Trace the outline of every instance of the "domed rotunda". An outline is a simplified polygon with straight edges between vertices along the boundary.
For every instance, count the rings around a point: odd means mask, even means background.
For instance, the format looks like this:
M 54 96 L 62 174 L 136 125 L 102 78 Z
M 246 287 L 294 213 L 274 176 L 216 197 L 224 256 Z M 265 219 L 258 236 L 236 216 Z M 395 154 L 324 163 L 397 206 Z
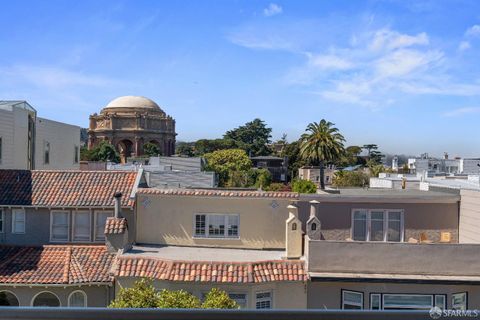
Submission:
M 92 149 L 102 141 L 107 141 L 115 146 L 116 150 L 120 153 L 122 162 L 125 162 L 128 157 L 142 156 L 144 153 L 143 145 L 149 142 L 155 144 L 159 149 L 161 154 L 167 156 L 174 154 L 175 142 L 175 121 L 172 117 L 167 115 L 155 102 L 148 98 L 137 96 L 123 96 L 115 99 L 108 103 L 100 112 L 100 114 L 94 114 L 90 116 L 88 148 Z

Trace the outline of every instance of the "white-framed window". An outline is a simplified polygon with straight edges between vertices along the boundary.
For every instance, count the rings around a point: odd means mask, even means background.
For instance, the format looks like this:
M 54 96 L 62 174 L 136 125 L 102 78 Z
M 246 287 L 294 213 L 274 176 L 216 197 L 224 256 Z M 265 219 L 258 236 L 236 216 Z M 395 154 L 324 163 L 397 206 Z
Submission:
M 68 298 L 68 306 L 71 307 L 87 307 L 87 296 L 84 291 L 78 290 L 71 292 Z
M 64 242 L 69 240 L 70 211 L 51 211 L 50 228 L 50 241 L 55 242 Z
M 239 214 L 194 214 L 194 237 L 217 238 L 239 238 Z
M 238 304 L 240 309 L 246 309 L 247 307 L 247 294 L 245 293 L 228 293 L 229 297 L 233 300 Z
M 46 165 L 50 164 L 50 143 L 48 141 L 44 141 L 44 164 Z
M 113 212 L 111 211 L 95 211 L 95 233 L 94 238 L 97 242 L 106 240 L 105 239 L 105 226 L 107 217 L 113 216 Z
M 80 163 L 79 162 L 79 148 L 76 144 L 74 147 L 74 164 Z
M 342 295 L 342 309 L 363 309 L 363 292 L 351 291 L 347 290 L 343 290 L 341 291 Z
M 4 211 L 1 207 L 0 210 L 0 233 L 2 233 L 6 230 L 3 229 L 5 229 L 4 224 L 5 226 L 5 218 Z
M 446 295 L 442 294 L 395 294 L 387 293 L 383 294 L 377 293 L 370 293 L 370 309 L 373 310 L 428 310 L 435 306 L 445 310 L 446 307 Z
M 452 294 L 452 309 L 455 310 L 467 310 L 467 292 L 462 292 L 460 293 L 456 293 Z
M 352 226 L 351 235 L 353 240 L 360 241 L 379 241 L 400 242 L 404 242 L 404 214 L 403 210 L 395 209 L 354 209 L 352 212 Z
M 73 214 L 72 238 L 72 241 L 77 242 L 91 242 L 91 215 L 90 211 L 74 211 Z
M 273 295 L 271 291 L 265 291 L 263 292 L 257 292 L 256 295 L 256 306 L 255 304 L 256 309 L 271 309 L 273 308 L 272 297 Z
M 26 217 L 24 209 L 12 209 L 12 233 L 22 234 L 25 233 L 26 219 Z

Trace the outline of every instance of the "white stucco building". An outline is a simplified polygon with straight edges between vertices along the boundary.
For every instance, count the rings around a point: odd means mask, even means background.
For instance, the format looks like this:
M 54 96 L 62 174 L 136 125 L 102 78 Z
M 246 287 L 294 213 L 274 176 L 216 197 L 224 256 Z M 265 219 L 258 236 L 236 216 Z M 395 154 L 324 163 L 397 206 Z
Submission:
M 80 145 L 80 127 L 54 121 L 37 117 L 37 112 L 27 101 L 0 101 L 0 169 L 60 169 L 64 170 L 73 169 L 79 169 Z

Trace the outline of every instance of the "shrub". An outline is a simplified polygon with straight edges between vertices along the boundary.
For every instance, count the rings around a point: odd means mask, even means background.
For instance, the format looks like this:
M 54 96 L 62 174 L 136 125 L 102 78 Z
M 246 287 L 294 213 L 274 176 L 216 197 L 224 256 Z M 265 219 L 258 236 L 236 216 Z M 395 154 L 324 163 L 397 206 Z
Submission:
M 292 190 L 295 192 L 302 193 L 316 193 L 317 189 L 316 185 L 312 182 L 313 181 L 299 179 L 294 181 L 292 186 Z
M 201 307 L 205 309 L 239 309 L 239 305 L 235 301 L 231 299 L 225 291 L 220 290 L 216 288 L 212 288 L 207 294 L 203 303 Z

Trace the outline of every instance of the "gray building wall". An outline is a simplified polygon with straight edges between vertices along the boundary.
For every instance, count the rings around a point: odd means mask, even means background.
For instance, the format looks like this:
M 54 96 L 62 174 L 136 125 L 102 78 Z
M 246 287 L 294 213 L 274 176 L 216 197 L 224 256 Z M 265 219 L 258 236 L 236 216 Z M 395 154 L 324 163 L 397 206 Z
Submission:
M 70 212 L 70 241 L 64 242 L 50 242 L 50 214 L 51 210 L 63 210 L 62 208 L 54 208 L 50 209 L 46 208 L 25 208 L 25 233 L 21 234 L 12 233 L 12 209 L 8 208 L 0 208 L 4 213 L 4 233 L 0 232 L 0 244 L 19 245 L 35 245 L 58 244 L 65 243 L 80 244 L 85 242 L 71 242 L 73 222 L 72 213 L 76 209 L 64 209 Z M 123 209 L 122 213 L 127 220 L 129 227 L 129 241 L 133 242 L 135 238 L 135 223 L 133 215 L 133 210 L 129 209 Z M 94 211 L 97 209 L 91 209 L 91 241 L 86 243 L 105 243 L 103 242 L 94 242 Z M 113 208 L 107 209 L 104 211 L 111 211 L 113 217 Z M 81 210 L 89 210 L 88 209 L 78 209 Z M 98 211 L 102 211 L 100 208 Z
M 106 285 L 62 286 L 50 286 L 46 285 L 38 286 L 10 286 L 0 285 L 0 292 L 5 290 L 14 294 L 19 301 L 20 306 L 31 306 L 33 300 L 36 295 L 42 292 L 47 291 L 53 293 L 59 298 L 61 307 L 68 307 L 68 298 L 71 293 L 78 290 L 85 292 L 87 299 L 87 307 L 106 307 L 114 297 L 114 289 L 110 286 Z

